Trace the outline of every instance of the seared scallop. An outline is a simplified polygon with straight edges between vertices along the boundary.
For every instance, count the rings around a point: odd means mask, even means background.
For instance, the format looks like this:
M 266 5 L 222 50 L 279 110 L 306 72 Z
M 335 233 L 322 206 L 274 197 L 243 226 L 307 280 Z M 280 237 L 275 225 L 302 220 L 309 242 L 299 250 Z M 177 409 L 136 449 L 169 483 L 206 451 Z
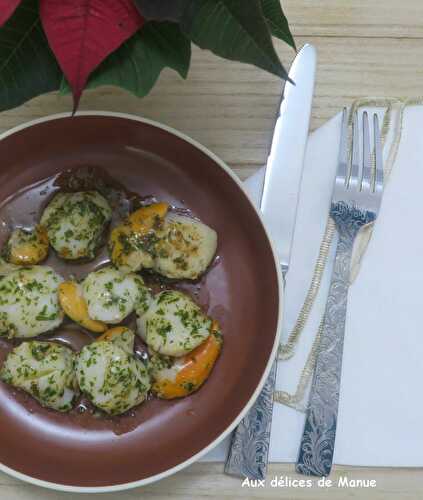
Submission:
M 138 311 L 139 316 L 137 322 L 138 332 L 151 349 L 161 354 L 178 357 L 188 353 L 198 346 L 210 335 L 211 319 L 203 313 L 199 306 L 189 297 L 180 291 L 165 291 L 158 294 L 152 299 L 146 312 Z
M 82 294 L 82 286 L 78 283 L 74 281 L 65 281 L 60 284 L 58 288 L 59 303 L 66 315 L 74 321 L 90 331 L 97 333 L 102 333 L 107 330 L 107 326 L 105 323 L 91 319 L 88 313 L 88 306 Z
M 77 387 L 74 369 L 74 354 L 72 350 L 62 345 L 51 342 L 30 341 L 22 343 L 11 351 L 8 355 L 0 372 L 0 379 L 6 383 L 23 390 L 32 395 L 43 406 L 64 412 L 71 409 L 77 393 Z
M 121 224 L 117 226 L 112 230 L 109 241 L 109 247 L 113 264 L 123 272 L 134 272 L 144 268 L 153 268 L 156 252 L 155 251 L 155 246 L 158 237 L 157 232 L 162 227 L 164 219 L 169 207 L 167 203 L 157 203 L 140 208 L 134 212 Z
M 215 231 L 198 220 L 179 214 L 168 212 L 168 205 L 164 203 L 158 203 L 142 208 L 131 214 L 125 222 L 112 230 L 109 243 L 112 261 L 122 272 L 137 271 L 142 268 L 152 268 L 160 274 L 169 278 L 178 279 L 197 279 L 209 266 L 216 252 L 217 244 L 217 235 Z
M 7 242 L 3 252 L 5 257 L 8 262 L 17 265 L 35 265 L 45 260 L 48 254 L 49 243 L 46 230 L 42 226 L 38 226 L 32 230 L 28 230 L 20 228 L 16 228 L 11 234 Z
M 100 243 L 103 232 L 111 219 L 112 211 L 106 199 L 96 191 L 85 191 L 72 193 L 61 192 L 55 195 L 44 211 L 41 220 L 41 225 L 46 228 L 50 244 L 63 259 L 73 260 L 83 258 L 93 258 Z
M 58 301 L 58 286 L 64 280 L 53 269 L 47 266 L 33 266 L 14 270 L 0 278 L 0 333 L 10 338 L 17 337 L 33 337 L 58 327 L 63 319 L 63 314 Z
M 88 314 L 91 319 L 105 323 L 116 324 L 120 322 L 124 319 L 135 309 L 139 309 L 146 310 L 149 302 L 149 292 L 144 283 L 141 277 L 133 273 L 124 275 L 111 265 L 89 274 L 82 283 L 82 294 L 88 308 Z
M 206 225 L 199 221 L 186 216 L 171 213 L 166 216 L 163 228 L 159 233 L 159 238 L 155 248 L 156 256 L 153 267 L 160 274 L 169 278 L 180 279 L 196 279 L 203 274 L 211 262 L 216 252 L 217 246 L 217 235 L 215 231 Z
M 118 415 L 143 402 L 151 386 L 148 371 L 143 362 L 135 358 L 133 354 L 134 340 L 134 333 L 129 329 L 122 327 L 114 329 L 116 334 L 106 332 L 100 339 L 84 347 L 79 354 L 76 365 L 76 372 L 79 385 L 81 389 L 95 406 L 112 415 Z
M 186 396 L 197 390 L 206 381 L 210 374 L 220 353 L 223 342 L 218 323 L 213 321 L 211 327 L 211 333 L 206 340 L 187 355 L 180 357 L 163 356 L 152 351 L 150 353 L 150 371 L 153 381 L 152 390 L 159 398 L 166 399 L 172 399 Z

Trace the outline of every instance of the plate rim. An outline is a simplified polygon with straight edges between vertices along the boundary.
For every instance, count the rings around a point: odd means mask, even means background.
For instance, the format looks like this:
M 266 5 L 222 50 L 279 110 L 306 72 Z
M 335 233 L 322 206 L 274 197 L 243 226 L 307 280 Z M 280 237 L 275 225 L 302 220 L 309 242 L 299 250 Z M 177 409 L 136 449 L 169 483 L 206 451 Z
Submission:
M 274 244 L 266 228 L 261 214 L 252 201 L 241 181 L 225 162 L 201 143 L 172 127 L 154 120 L 128 113 L 108 111 L 85 110 L 76 112 L 74 116 L 100 116 L 126 119 L 147 124 L 163 130 L 187 142 L 211 158 L 222 170 L 226 172 L 237 185 L 245 196 L 249 204 L 256 214 L 269 243 L 274 258 L 279 292 L 278 309 L 278 317 L 274 342 L 270 356 L 262 376 L 254 392 L 242 410 L 227 428 L 214 440 L 190 458 L 161 473 L 137 481 L 107 486 L 74 486 L 42 480 L 17 471 L 0 462 L 0 471 L 22 481 L 51 490 L 78 493 L 101 493 L 122 491 L 140 487 L 157 482 L 182 470 L 194 463 L 214 448 L 230 434 L 248 412 L 256 400 L 266 381 L 277 352 L 281 334 L 284 303 L 284 291 L 282 274 Z M 73 116 L 68 112 L 61 112 L 34 119 L 14 127 L 0 134 L 0 141 L 27 128 L 46 122 L 64 118 L 69 118 Z

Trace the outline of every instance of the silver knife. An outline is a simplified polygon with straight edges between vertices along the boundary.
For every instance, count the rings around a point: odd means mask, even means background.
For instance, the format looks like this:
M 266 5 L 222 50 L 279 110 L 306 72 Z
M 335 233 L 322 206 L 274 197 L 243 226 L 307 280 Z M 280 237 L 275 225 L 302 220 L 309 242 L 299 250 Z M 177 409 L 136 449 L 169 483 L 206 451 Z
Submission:
M 275 126 L 270 153 L 267 160 L 261 205 L 264 222 L 274 242 L 284 278 L 289 268 L 290 257 L 303 167 L 305 150 L 308 136 L 316 67 L 316 52 L 314 46 L 306 44 L 299 52 L 291 66 L 289 76 L 296 85 L 286 82 L 283 96 Z M 264 479 L 266 475 L 272 418 L 273 402 L 277 365 L 275 361 L 264 387 L 255 403 L 233 433 L 230 450 L 225 466 L 225 473 L 232 475 L 254 479 Z

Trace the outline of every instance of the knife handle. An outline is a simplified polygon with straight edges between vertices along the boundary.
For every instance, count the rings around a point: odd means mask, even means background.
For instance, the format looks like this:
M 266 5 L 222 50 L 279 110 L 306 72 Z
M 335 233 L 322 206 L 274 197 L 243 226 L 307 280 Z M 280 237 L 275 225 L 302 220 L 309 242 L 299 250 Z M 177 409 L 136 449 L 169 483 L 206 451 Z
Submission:
M 244 478 L 255 479 L 265 479 L 267 470 L 268 457 L 273 407 L 273 396 L 275 387 L 277 366 L 277 361 L 274 361 L 268 378 L 262 390 L 253 406 L 237 427 L 233 434 L 230 448 L 224 471 L 226 474 Z

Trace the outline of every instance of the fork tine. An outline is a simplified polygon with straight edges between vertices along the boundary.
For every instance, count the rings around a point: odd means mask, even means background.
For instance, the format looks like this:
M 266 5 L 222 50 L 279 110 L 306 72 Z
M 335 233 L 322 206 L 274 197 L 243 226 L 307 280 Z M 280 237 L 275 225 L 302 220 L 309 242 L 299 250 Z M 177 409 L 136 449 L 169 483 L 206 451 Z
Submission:
M 354 189 L 358 190 L 359 186 L 359 139 L 358 120 L 358 116 L 357 111 L 354 116 L 353 123 L 353 129 L 352 152 L 352 157 L 351 168 L 348 185 L 349 189 Z
M 370 143 L 369 124 L 368 115 L 367 111 L 364 111 L 363 116 L 363 174 L 361 188 L 362 191 L 367 193 L 370 192 L 372 184 L 372 165 L 370 147 Z
M 379 122 L 377 114 L 374 114 L 373 118 L 374 124 L 374 133 L 375 155 L 376 172 L 375 175 L 375 192 L 382 192 L 383 188 L 384 175 L 383 170 L 383 160 L 382 153 L 381 138 L 379 126 Z
M 345 185 L 346 184 L 348 168 L 347 169 L 348 153 L 347 143 L 348 135 L 348 117 L 347 108 L 344 107 L 342 116 L 341 133 L 340 144 L 338 162 L 338 168 L 336 176 L 336 180 L 337 184 Z

